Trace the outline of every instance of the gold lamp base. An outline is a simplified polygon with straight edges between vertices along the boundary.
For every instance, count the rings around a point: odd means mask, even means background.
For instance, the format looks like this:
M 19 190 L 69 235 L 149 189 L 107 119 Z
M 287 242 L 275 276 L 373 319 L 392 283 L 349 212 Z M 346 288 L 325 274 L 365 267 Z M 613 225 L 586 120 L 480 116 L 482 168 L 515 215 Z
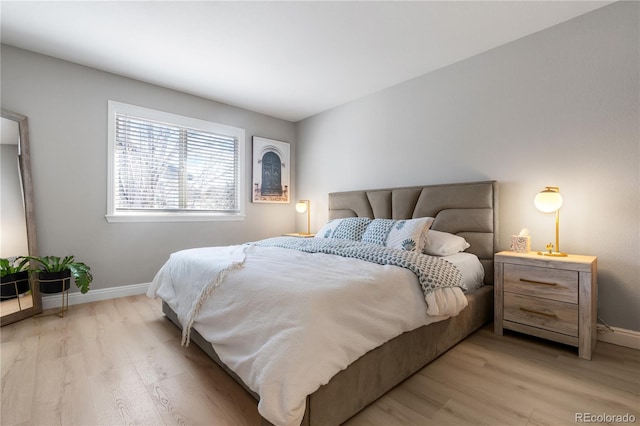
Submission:
M 567 257 L 567 253 L 564 253 L 560 251 L 553 251 L 553 243 L 549 243 L 548 245 L 547 243 L 547 251 L 540 251 L 537 253 L 541 256 L 562 257 Z M 558 247 L 559 246 L 557 234 L 556 235 L 556 247 Z
M 550 243 L 546 246 L 547 250 L 546 252 L 538 251 L 537 253 L 538 255 L 556 257 L 566 257 L 567 253 L 557 251 L 553 251 L 554 245 Z M 556 238 L 556 247 L 560 246 L 559 245 L 557 235 Z
M 540 251 L 536 253 L 538 254 L 538 255 L 554 257 L 566 257 L 568 256 L 567 253 L 559 252 L 542 252 Z

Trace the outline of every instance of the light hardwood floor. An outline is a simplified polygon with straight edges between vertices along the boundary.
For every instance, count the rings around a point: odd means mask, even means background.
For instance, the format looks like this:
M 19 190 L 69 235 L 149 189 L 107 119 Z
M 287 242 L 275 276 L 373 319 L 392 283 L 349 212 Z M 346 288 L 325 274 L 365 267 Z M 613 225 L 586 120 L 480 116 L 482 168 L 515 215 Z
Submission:
M 0 349 L 2 398 L 0 421 L 1 425 L 174 425 L 258 425 L 260 421 L 255 401 L 196 346 L 181 348 L 179 331 L 162 315 L 160 302 L 142 295 L 113 300 L 72 306 L 63 319 L 53 316 L 25 320 L 2 328 Z M 579 359 L 574 348 L 510 333 L 497 337 L 487 325 L 349 420 L 348 425 L 575 425 L 575 413 L 621 415 L 630 412 L 640 424 L 640 352 L 600 342 L 591 361 Z

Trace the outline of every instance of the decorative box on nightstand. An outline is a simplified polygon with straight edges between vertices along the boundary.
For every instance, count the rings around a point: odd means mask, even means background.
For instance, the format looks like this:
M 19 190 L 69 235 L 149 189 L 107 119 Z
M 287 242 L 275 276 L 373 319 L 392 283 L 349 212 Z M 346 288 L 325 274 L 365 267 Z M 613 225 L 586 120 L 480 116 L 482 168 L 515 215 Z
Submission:
M 504 328 L 578 347 L 579 357 L 590 360 L 596 344 L 597 330 L 597 258 L 592 256 L 569 255 L 565 257 L 550 257 L 539 255 L 534 252 L 522 253 L 504 251 L 495 254 L 494 307 L 494 332 L 502 336 Z

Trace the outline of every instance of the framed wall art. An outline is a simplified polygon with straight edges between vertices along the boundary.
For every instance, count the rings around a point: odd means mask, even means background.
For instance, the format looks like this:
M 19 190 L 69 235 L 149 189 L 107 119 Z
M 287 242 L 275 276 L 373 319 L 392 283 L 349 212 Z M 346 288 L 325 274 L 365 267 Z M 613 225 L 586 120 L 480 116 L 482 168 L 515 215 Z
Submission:
M 253 203 L 290 203 L 290 144 L 285 142 L 253 136 L 253 156 L 252 199 Z

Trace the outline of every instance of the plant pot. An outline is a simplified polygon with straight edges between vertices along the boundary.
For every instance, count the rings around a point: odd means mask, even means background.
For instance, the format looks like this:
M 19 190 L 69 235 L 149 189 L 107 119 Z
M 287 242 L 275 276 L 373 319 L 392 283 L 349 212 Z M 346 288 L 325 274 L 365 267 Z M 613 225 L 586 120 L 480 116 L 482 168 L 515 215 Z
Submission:
M 0 278 L 1 288 L 0 292 L 2 300 L 11 299 L 30 290 L 29 281 L 29 271 L 23 271 L 17 273 L 5 275 L 5 276 Z M 16 290 L 16 285 L 17 287 L 17 293 Z
M 70 283 L 71 271 L 69 270 L 58 272 L 40 272 L 38 276 L 40 287 L 40 292 L 48 294 L 59 293 L 70 288 Z

